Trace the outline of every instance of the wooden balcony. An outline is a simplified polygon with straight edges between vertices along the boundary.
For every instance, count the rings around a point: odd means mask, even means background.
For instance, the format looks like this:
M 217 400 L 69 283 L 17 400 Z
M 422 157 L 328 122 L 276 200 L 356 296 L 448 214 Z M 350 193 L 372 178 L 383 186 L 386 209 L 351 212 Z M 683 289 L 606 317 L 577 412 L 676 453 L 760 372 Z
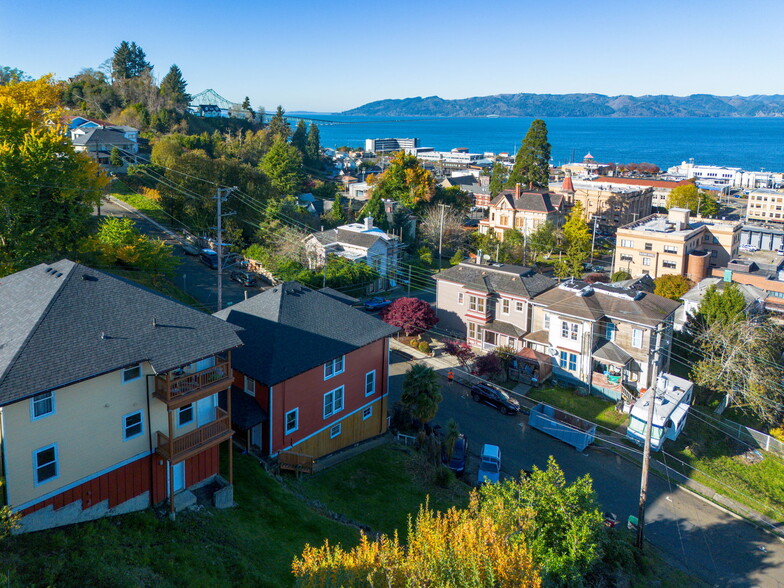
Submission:
M 233 434 L 229 417 L 227 412 L 220 408 L 216 408 L 216 420 L 183 435 L 174 438 L 170 446 L 170 438 L 158 430 L 157 435 L 157 452 L 171 462 L 176 463 L 194 455 L 207 448 L 218 444 L 231 438 Z
M 164 402 L 171 408 L 177 408 L 229 388 L 233 382 L 229 361 L 217 358 L 214 366 L 195 373 L 184 373 L 170 372 L 156 376 L 155 381 L 155 396 Z

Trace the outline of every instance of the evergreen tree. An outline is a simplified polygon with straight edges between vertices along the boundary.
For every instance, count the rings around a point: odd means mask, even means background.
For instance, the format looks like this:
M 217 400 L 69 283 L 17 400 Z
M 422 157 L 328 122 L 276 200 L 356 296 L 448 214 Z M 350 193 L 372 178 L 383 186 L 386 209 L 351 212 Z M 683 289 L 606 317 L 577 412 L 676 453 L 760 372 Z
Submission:
M 535 188 L 544 189 L 548 188 L 551 146 L 548 141 L 546 123 L 540 119 L 536 119 L 532 123 L 526 135 L 516 156 L 514 165 L 505 185 L 513 189 L 518 182 L 525 188 Z
M 248 96 L 247 95 L 244 99 L 241 107 L 244 110 L 248 113 L 250 120 L 253 120 L 255 117 L 255 113 L 251 106 L 250 100 Z
M 290 124 L 284 116 L 286 111 L 279 105 L 277 108 L 276 114 L 272 117 L 268 125 L 268 133 L 273 138 L 280 136 L 284 141 L 288 141 L 291 131 Z
M 321 157 L 320 135 L 319 130 L 316 124 L 312 123 L 308 131 L 305 152 L 306 160 L 311 167 L 320 167 L 319 164 Z
M 152 70 L 153 66 L 146 60 L 146 55 L 142 48 L 133 42 L 122 41 L 120 45 L 115 48 L 112 63 L 112 74 L 115 81 L 139 77 L 146 70 Z
M 719 292 L 715 284 L 710 286 L 706 291 L 700 304 L 697 316 L 698 320 L 705 329 L 718 322 L 725 324 L 743 320 L 746 307 L 746 302 L 742 292 L 736 284 L 730 283 L 725 285 L 723 291 Z
M 388 225 L 384 205 L 381 194 L 378 190 L 374 189 L 369 200 L 366 203 L 361 209 L 357 215 L 358 219 L 362 220 L 367 217 L 372 217 L 374 220 L 374 225 L 387 231 Z
M 343 206 L 342 199 L 339 193 L 337 193 L 331 208 L 326 216 L 328 220 L 338 226 L 346 224 L 347 220 L 347 216 Z
M 191 97 L 186 91 L 187 83 L 184 79 L 181 71 L 175 63 L 170 68 L 168 72 L 161 82 L 160 88 L 161 94 L 169 99 L 174 106 L 181 109 L 186 107 L 190 101 Z
M 291 137 L 291 145 L 295 146 L 300 152 L 302 154 L 305 161 L 307 160 L 306 148 L 307 136 L 308 131 L 307 126 L 303 119 L 300 119 Z
M 495 198 L 503 189 L 508 179 L 508 170 L 501 162 L 495 162 L 491 172 L 491 177 L 489 187 L 491 198 Z
M 122 166 L 123 162 L 121 154 L 119 148 L 115 145 L 110 152 L 110 165 L 117 167 Z
M 259 168 L 268 176 L 273 187 L 280 196 L 294 195 L 298 193 L 302 184 L 301 166 L 302 162 L 302 155 L 296 148 L 286 142 L 281 136 L 277 136 L 272 146 L 259 164 Z
M 582 274 L 583 269 L 582 265 L 589 254 L 591 242 L 591 235 L 586 221 L 583 207 L 581 201 L 576 201 L 563 227 L 563 231 L 566 242 L 566 253 L 563 259 L 556 264 L 555 273 L 559 278 L 578 277 Z

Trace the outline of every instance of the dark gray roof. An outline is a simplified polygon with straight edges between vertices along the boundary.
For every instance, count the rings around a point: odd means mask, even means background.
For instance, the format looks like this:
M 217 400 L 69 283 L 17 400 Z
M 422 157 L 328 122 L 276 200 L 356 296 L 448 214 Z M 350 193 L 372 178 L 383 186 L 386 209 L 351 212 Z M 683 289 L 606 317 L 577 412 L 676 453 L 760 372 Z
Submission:
M 328 296 L 334 299 L 349 305 L 357 304 L 359 301 L 359 299 L 346 294 L 334 289 L 327 287 L 319 289 L 319 292 Z
M 160 373 L 241 345 L 236 329 L 215 318 L 130 282 L 67 260 L 62 260 L 50 265 L 42 264 L 0 279 L 0 383 L 0 406 L 41 392 L 54 389 L 148 360 L 155 371 Z
M 240 430 L 244 431 L 268 420 L 268 416 L 265 410 L 261 408 L 255 398 L 236 386 L 232 386 L 230 391 L 232 404 L 231 419 L 232 423 Z M 227 409 L 227 401 L 226 390 L 219 393 L 219 406 L 225 410 Z
M 321 243 L 325 245 L 335 243 L 341 243 L 364 248 L 371 248 L 379 239 L 383 239 L 382 235 L 376 232 L 362 232 L 347 230 L 338 228 L 335 229 L 313 233 L 313 236 Z
M 266 385 L 271 386 L 395 333 L 397 329 L 361 311 L 336 300 L 328 295 L 308 288 L 296 282 L 286 282 L 219 312 L 214 315 L 245 329 L 240 334 L 245 346 L 232 354 L 232 365 L 239 371 Z
M 546 307 L 552 312 L 592 320 L 598 320 L 605 316 L 621 320 L 655 327 L 674 312 L 681 303 L 676 301 L 643 291 L 623 289 L 611 284 L 595 283 L 590 285 L 580 280 L 571 280 L 536 297 L 534 302 Z
M 493 332 L 498 333 L 516 338 L 522 338 L 526 333 L 526 331 L 510 323 L 496 320 L 492 320 L 485 325 L 484 328 Z
M 555 193 L 543 191 L 533 191 L 521 193 L 516 199 L 514 190 L 504 190 L 498 194 L 492 202 L 492 206 L 497 206 L 502 200 L 506 200 L 509 204 L 517 210 L 523 210 L 539 212 L 555 212 L 560 207 L 563 200 L 563 195 Z
M 631 355 L 630 355 L 614 343 L 605 339 L 599 342 L 592 354 L 594 358 L 606 361 L 612 364 L 621 365 L 625 365 L 633 359 Z
M 122 132 L 117 130 L 107 129 L 99 127 L 87 129 L 86 133 L 77 135 L 73 139 L 73 145 L 102 144 L 127 145 L 135 143 L 130 139 L 126 138 Z
M 469 288 L 489 293 L 506 293 L 531 298 L 555 286 L 556 282 L 552 279 L 536 272 L 527 267 L 506 264 L 480 265 L 469 262 L 462 262 L 453 267 L 438 273 L 433 277 L 438 280 L 442 279 L 462 284 Z

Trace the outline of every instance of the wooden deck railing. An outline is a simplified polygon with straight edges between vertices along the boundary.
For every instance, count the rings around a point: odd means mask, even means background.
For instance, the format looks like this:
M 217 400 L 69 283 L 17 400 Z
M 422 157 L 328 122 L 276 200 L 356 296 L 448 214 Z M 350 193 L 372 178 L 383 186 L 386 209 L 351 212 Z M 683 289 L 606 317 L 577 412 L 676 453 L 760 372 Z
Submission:
M 196 453 L 200 450 L 230 438 L 233 434 L 229 417 L 226 411 L 220 408 L 216 408 L 216 420 L 213 421 L 190 432 L 173 439 L 171 445 L 169 437 L 161 432 L 157 431 L 157 451 L 167 459 L 177 461 Z
M 200 371 L 195 373 L 176 376 L 171 372 L 157 376 L 155 380 L 155 394 L 164 401 L 168 403 L 203 390 L 225 383 L 227 387 L 232 379 L 228 360 L 217 360 L 215 366 Z
M 315 460 L 312 456 L 289 451 L 285 451 L 280 453 L 278 457 L 279 461 L 279 466 L 281 470 L 290 470 L 298 473 L 305 473 L 309 474 L 313 473 L 314 469 Z

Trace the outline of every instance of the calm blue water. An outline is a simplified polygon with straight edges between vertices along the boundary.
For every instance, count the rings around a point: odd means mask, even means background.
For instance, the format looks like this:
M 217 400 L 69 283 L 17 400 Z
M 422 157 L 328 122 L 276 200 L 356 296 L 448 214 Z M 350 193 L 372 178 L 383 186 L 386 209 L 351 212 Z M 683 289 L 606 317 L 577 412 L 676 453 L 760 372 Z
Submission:
M 784 118 L 546 118 L 554 164 L 569 162 L 574 151 L 574 160 L 579 162 L 588 151 L 600 162 L 652 162 L 665 169 L 693 157 L 696 163 L 739 167 L 750 170 L 784 171 Z M 320 125 L 321 144 L 326 147 L 345 145 L 364 146 L 365 138 L 404 137 L 420 137 L 421 145 L 443 150 L 466 146 L 473 152 L 516 152 L 533 118 L 489 118 L 388 119 L 376 117 L 354 117 L 314 114 L 313 118 L 351 122 L 354 124 Z

